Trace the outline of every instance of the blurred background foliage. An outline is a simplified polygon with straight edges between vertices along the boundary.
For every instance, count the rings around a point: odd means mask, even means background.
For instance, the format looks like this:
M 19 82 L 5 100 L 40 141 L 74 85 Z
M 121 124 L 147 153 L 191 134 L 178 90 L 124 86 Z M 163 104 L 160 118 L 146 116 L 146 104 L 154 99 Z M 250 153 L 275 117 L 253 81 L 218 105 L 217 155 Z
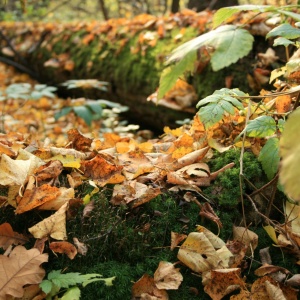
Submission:
M 0 0 L 0 20 L 7 20 L 14 21 L 23 20 L 39 21 L 37 20 L 56 21 L 68 21 L 84 19 L 85 20 L 103 20 L 111 18 L 131 18 L 139 14 L 145 13 L 159 16 L 171 12 L 175 13 L 181 9 L 186 8 L 201 11 L 207 9 L 217 9 L 221 7 L 242 4 L 275 4 L 280 5 L 297 4 L 298 1 L 292 0 L 252 0 L 248 1 L 242 0 L 50 0 Z

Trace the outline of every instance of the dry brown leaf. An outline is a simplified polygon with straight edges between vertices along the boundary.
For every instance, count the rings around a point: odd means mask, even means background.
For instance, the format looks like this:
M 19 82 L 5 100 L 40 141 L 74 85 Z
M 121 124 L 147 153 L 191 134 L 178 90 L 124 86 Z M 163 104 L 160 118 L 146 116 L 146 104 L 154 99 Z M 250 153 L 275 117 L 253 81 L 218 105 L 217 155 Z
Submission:
M 256 248 L 258 244 L 258 237 L 255 233 L 244 227 L 233 226 L 233 239 L 241 242 L 248 246 L 247 254 L 249 255 L 253 254 L 252 253 Z
M 90 213 L 92 212 L 95 207 L 94 200 L 90 201 L 87 205 L 86 204 L 83 210 L 82 217 L 84 218 L 89 217 Z
M 248 247 L 241 242 L 237 241 L 228 241 L 226 244 L 227 249 L 234 255 L 230 258 L 229 267 L 232 268 L 240 267 L 241 264 L 244 258 Z
M 175 268 L 173 264 L 169 262 L 167 262 L 161 261 L 157 269 L 154 274 L 154 281 L 157 288 L 169 290 L 169 289 L 176 290 L 178 289 L 180 285 L 183 280 L 183 277 L 179 271 L 180 270 L 179 268 Z
M 75 236 L 73 239 L 73 241 L 74 243 L 77 248 L 79 254 L 83 255 L 85 256 L 88 250 L 87 246 L 83 243 L 79 241 Z
M 83 152 L 89 150 L 90 147 L 92 142 L 92 139 L 85 137 L 76 129 L 72 128 L 74 129 L 70 129 L 67 133 L 68 133 L 68 138 L 71 143 L 72 147 L 69 147 Z
M 48 239 L 48 237 L 45 237 L 41 239 L 36 239 L 34 246 L 34 248 L 38 249 L 40 252 L 41 253 L 45 252 L 44 251 L 45 243 Z
M 42 280 L 46 272 L 39 266 L 43 263 L 48 261 L 48 254 L 40 254 L 39 250 L 33 249 L 28 250 L 22 246 L 16 246 L 12 251 L 9 256 L 0 255 L 0 299 L 6 299 L 6 295 L 10 295 L 16 297 L 22 297 L 24 293 L 23 286 L 30 284 L 39 284 Z
M 277 112 L 278 113 L 286 113 L 290 111 L 291 109 L 292 100 L 290 95 L 282 95 L 277 97 L 276 96 L 276 100 L 275 104 Z
M 220 219 L 215 213 L 213 209 L 209 203 L 207 202 L 205 202 L 202 206 L 201 210 L 199 214 L 200 216 L 208 219 L 216 223 L 219 228 L 221 228 L 223 227 L 222 223 Z
M 60 242 L 51 242 L 49 246 L 49 248 L 53 251 L 57 253 L 66 254 L 71 260 L 74 259 L 77 254 L 77 250 L 76 247 L 72 244 L 68 242 L 64 241 Z
M 187 235 L 178 233 L 172 231 L 171 234 L 171 243 L 170 250 L 174 250 L 178 245 L 179 243 L 185 239 L 186 239 Z
M 8 223 L 4 223 L 0 225 L 0 247 L 4 249 L 5 250 L 11 245 L 16 245 L 20 244 L 22 245 L 29 241 L 29 239 L 23 235 L 13 231 L 13 230 L 10 224 Z
M 63 169 L 63 166 L 61 162 L 57 160 L 50 160 L 49 162 L 44 165 L 40 166 L 39 168 L 35 170 L 35 175 L 37 182 L 41 182 L 46 181 L 50 179 L 55 179 L 59 176 Z
M 168 300 L 169 298 L 167 293 L 165 290 L 161 290 L 156 287 L 155 282 L 153 278 L 146 274 L 145 273 L 138 281 L 133 284 L 132 289 L 132 300 L 144 300 L 148 299 L 155 300 Z
M 37 224 L 27 230 L 36 238 L 41 238 L 39 239 L 46 237 L 50 235 L 53 238 L 59 240 L 66 240 L 67 238 L 66 227 L 66 212 L 68 208 L 68 203 L 66 203 L 55 213 L 49 217 L 43 220 Z
M 282 267 L 275 266 L 273 265 L 265 264 L 254 271 L 255 275 L 262 277 L 263 276 L 275 273 L 280 272 L 287 275 L 291 273 L 286 269 Z
M 241 270 L 238 268 L 234 268 L 230 269 L 221 269 L 209 271 L 211 272 L 210 278 L 205 285 L 204 290 L 211 298 L 215 300 L 221 300 L 224 296 L 229 294 L 238 289 L 246 289 L 245 283 L 241 277 Z
M 275 300 L 287 300 L 283 293 L 283 292 L 279 286 L 273 284 L 267 280 L 265 281 L 265 285 L 267 293 L 268 294 L 270 299 Z

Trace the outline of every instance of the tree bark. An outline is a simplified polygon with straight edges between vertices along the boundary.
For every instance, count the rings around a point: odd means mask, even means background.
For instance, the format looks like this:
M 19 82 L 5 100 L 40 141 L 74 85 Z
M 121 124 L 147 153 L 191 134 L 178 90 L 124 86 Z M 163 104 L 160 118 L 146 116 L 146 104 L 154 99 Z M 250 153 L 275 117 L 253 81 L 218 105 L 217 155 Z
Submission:
M 104 0 L 99 0 L 99 4 L 104 18 L 106 20 L 110 19 L 109 18 L 109 16 L 107 8 L 106 8 Z
M 191 9 L 193 9 L 197 11 L 202 11 L 206 9 L 218 9 L 222 7 L 238 5 L 238 0 L 195 0 L 189 0 L 188 4 L 188 8 Z
M 174 13 L 178 12 L 180 7 L 180 0 L 173 0 L 172 3 L 171 8 L 171 12 Z

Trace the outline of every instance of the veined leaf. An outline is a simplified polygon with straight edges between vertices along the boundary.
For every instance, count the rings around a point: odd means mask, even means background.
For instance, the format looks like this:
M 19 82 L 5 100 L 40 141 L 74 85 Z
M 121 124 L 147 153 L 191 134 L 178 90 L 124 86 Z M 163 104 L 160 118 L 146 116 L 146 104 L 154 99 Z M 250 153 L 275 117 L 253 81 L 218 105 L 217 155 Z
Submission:
M 284 119 L 279 119 L 277 124 L 278 130 L 282 133 L 284 129 L 284 126 L 286 122 Z
M 196 51 L 191 51 L 178 63 L 167 68 L 163 70 L 160 80 L 159 88 L 158 93 L 158 100 L 163 98 L 164 95 L 175 86 L 177 79 L 181 76 L 187 71 L 192 71 L 194 70 L 194 66 L 196 59 Z
M 300 146 L 299 139 L 300 117 L 300 110 L 295 110 L 289 117 L 285 124 L 284 131 L 281 137 L 280 142 L 280 154 L 282 158 L 280 171 L 279 175 L 280 181 L 284 187 L 285 193 L 291 198 L 296 201 L 300 201 L 300 184 L 299 186 L 300 170 L 299 166 L 300 164 Z
M 276 38 L 274 41 L 273 45 L 274 47 L 277 46 L 281 45 L 285 47 L 286 47 L 292 44 L 295 45 L 295 43 L 291 41 L 290 40 L 283 37 L 278 37 L 280 38 Z
M 225 25 L 218 28 L 200 36 L 186 43 L 175 49 L 170 57 L 167 62 L 167 64 L 180 60 L 187 55 L 192 52 L 204 46 L 212 46 L 215 50 L 211 56 L 211 63 L 213 71 L 217 71 L 232 64 L 236 62 L 241 58 L 247 55 L 252 48 L 252 44 L 254 40 L 253 36 L 246 30 L 238 27 L 234 25 Z
M 271 30 L 266 36 L 266 38 L 272 37 L 279 36 L 283 37 L 287 39 L 295 39 L 299 37 L 300 37 L 300 29 L 294 27 L 287 23 L 286 23 L 278 26 Z
M 270 116 L 261 116 L 253 120 L 250 120 L 248 124 L 244 130 L 249 137 L 265 137 L 273 135 L 276 131 L 276 123 L 274 119 Z
M 85 106 L 74 106 L 73 109 L 76 115 L 83 119 L 86 123 L 87 125 L 91 126 L 92 120 L 93 120 L 93 116 L 91 110 L 89 109 Z
M 290 11 L 281 10 L 277 10 L 279 11 L 277 12 L 287 16 L 292 17 L 294 20 L 299 21 L 300 21 L 300 14 L 295 13 Z
M 261 162 L 263 169 L 267 176 L 270 181 L 275 175 L 277 173 L 280 159 L 279 152 L 279 139 L 277 138 L 270 138 L 263 147 L 260 152 L 258 159 Z
M 251 11 L 255 11 L 264 12 L 269 10 L 273 7 L 269 5 L 239 5 L 241 6 L 237 6 L 225 7 L 220 9 L 214 14 L 213 21 L 213 28 L 217 27 L 222 23 L 226 21 L 233 15 L 238 12 L 242 11 L 246 11 L 250 10 Z
M 208 128 L 212 126 L 216 123 L 220 121 L 222 118 L 224 113 L 224 109 L 220 106 L 217 104 L 210 104 L 204 107 L 203 107 L 199 110 L 199 114 L 201 122 L 205 125 L 206 128 Z

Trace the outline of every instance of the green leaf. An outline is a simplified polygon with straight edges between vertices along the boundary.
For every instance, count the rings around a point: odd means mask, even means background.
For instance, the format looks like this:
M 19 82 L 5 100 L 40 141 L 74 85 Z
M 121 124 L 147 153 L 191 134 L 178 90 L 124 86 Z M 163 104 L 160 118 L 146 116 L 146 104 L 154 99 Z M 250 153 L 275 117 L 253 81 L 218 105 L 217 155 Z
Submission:
M 187 71 L 193 71 L 195 66 L 195 62 L 197 58 L 196 55 L 196 51 L 192 51 L 182 58 L 182 60 L 178 63 L 167 68 L 163 70 L 160 80 L 159 88 L 158 93 L 158 100 L 163 98 L 163 97 L 167 92 L 173 88 L 176 83 L 177 79 L 181 76 Z
M 278 130 L 282 133 L 283 132 L 286 121 L 283 119 L 279 119 L 277 124 Z
M 102 109 L 103 111 L 101 104 L 99 102 L 95 101 L 89 101 L 86 105 L 95 113 L 100 116 L 102 115 Z
M 76 284 L 81 284 L 83 280 L 80 273 L 75 272 L 77 273 L 72 272 L 63 274 L 59 271 L 61 270 L 52 270 L 48 275 L 48 280 L 50 280 L 56 285 L 61 288 L 68 288 L 71 286 L 78 285 Z
M 76 115 L 83 119 L 88 126 L 92 126 L 91 125 L 93 119 L 92 111 L 85 106 L 74 106 L 73 109 Z
M 300 124 L 300 110 L 298 109 L 290 114 L 289 119 L 286 121 L 283 133 L 280 140 L 280 154 L 282 158 L 280 171 L 279 175 L 280 181 L 284 188 L 286 194 L 295 201 L 300 201 L 300 186 L 299 182 L 300 174 L 300 154 L 299 132 Z
M 199 111 L 200 120 L 202 121 L 206 128 L 208 128 L 214 125 L 214 124 L 218 122 L 222 119 L 224 112 L 224 110 L 221 106 L 213 104 L 210 104 L 206 106 L 201 108 Z
M 52 289 L 53 284 L 52 283 L 50 280 L 43 280 L 39 285 L 39 286 L 42 290 L 44 293 L 49 294 Z
M 295 39 L 299 37 L 300 37 L 300 29 L 294 27 L 287 23 L 286 23 L 278 26 L 271 30 L 266 36 L 266 38 L 279 36 L 283 37 L 287 39 Z
M 211 55 L 211 63 L 213 71 L 217 71 L 232 64 L 236 62 L 241 58 L 245 56 L 249 53 L 252 48 L 252 44 L 254 40 L 253 36 L 246 30 L 238 27 L 234 25 L 223 25 L 218 28 L 200 36 L 180 46 L 173 51 L 169 59 L 168 58 L 167 64 L 180 60 L 188 54 L 204 46 L 212 46 L 215 50 Z
M 61 299 L 62 300 L 79 300 L 81 295 L 81 292 L 79 288 L 77 287 L 71 287 L 73 288 L 69 288 L 66 293 L 65 292 Z
M 66 115 L 70 112 L 72 111 L 73 107 L 65 107 L 63 108 L 59 111 L 60 112 L 55 113 L 54 118 L 55 116 L 55 120 L 57 120 L 61 117 Z
M 107 286 L 112 286 L 113 284 L 113 279 L 114 281 L 116 277 L 114 276 L 115 277 L 105 278 L 91 278 L 83 282 L 82 285 L 84 287 L 89 284 L 93 282 L 100 281 L 104 281 L 104 284 Z
M 261 163 L 264 171 L 266 174 L 269 180 L 271 180 L 275 175 L 277 173 L 280 160 L 279 151 L 279 139 L 277 138 L 270 138 L 263 147 L 260 152 L 258 159 Z
M 249 137 L 265 137 L 273 135 L 276 131 L 276 123 L 274 119 L 270 116 L 261 116 L 253 120 L 250 120 L 248 124 L 244 130 Z
M 231 16 L 240 11 L 256 11 L 263 12 L 269 10 L 270 10 L 271 6 L 267 5 L 239 5 L 241 6 L 237 6 L 225 7 L 220 9 L 214 14 L 213 21 L 213 28 L 217 27 L 222 23 L 228 20 Z
M 274 46 L 279 46 L 281 45 L 285 47 L 286 47 L 292 44 L 295 45 L 295 43 L 283 37 L 278 37 L 280 38 L 276 38 L 274 41 L 273 46 L 276 47 Z
M 281 10 L 277 10 L 279 11 L 277 12 L 287 16 L 292 17 L 294 20 L 299 21 L 300 21 L 300 14 L 295 13 L 290 11 Z

